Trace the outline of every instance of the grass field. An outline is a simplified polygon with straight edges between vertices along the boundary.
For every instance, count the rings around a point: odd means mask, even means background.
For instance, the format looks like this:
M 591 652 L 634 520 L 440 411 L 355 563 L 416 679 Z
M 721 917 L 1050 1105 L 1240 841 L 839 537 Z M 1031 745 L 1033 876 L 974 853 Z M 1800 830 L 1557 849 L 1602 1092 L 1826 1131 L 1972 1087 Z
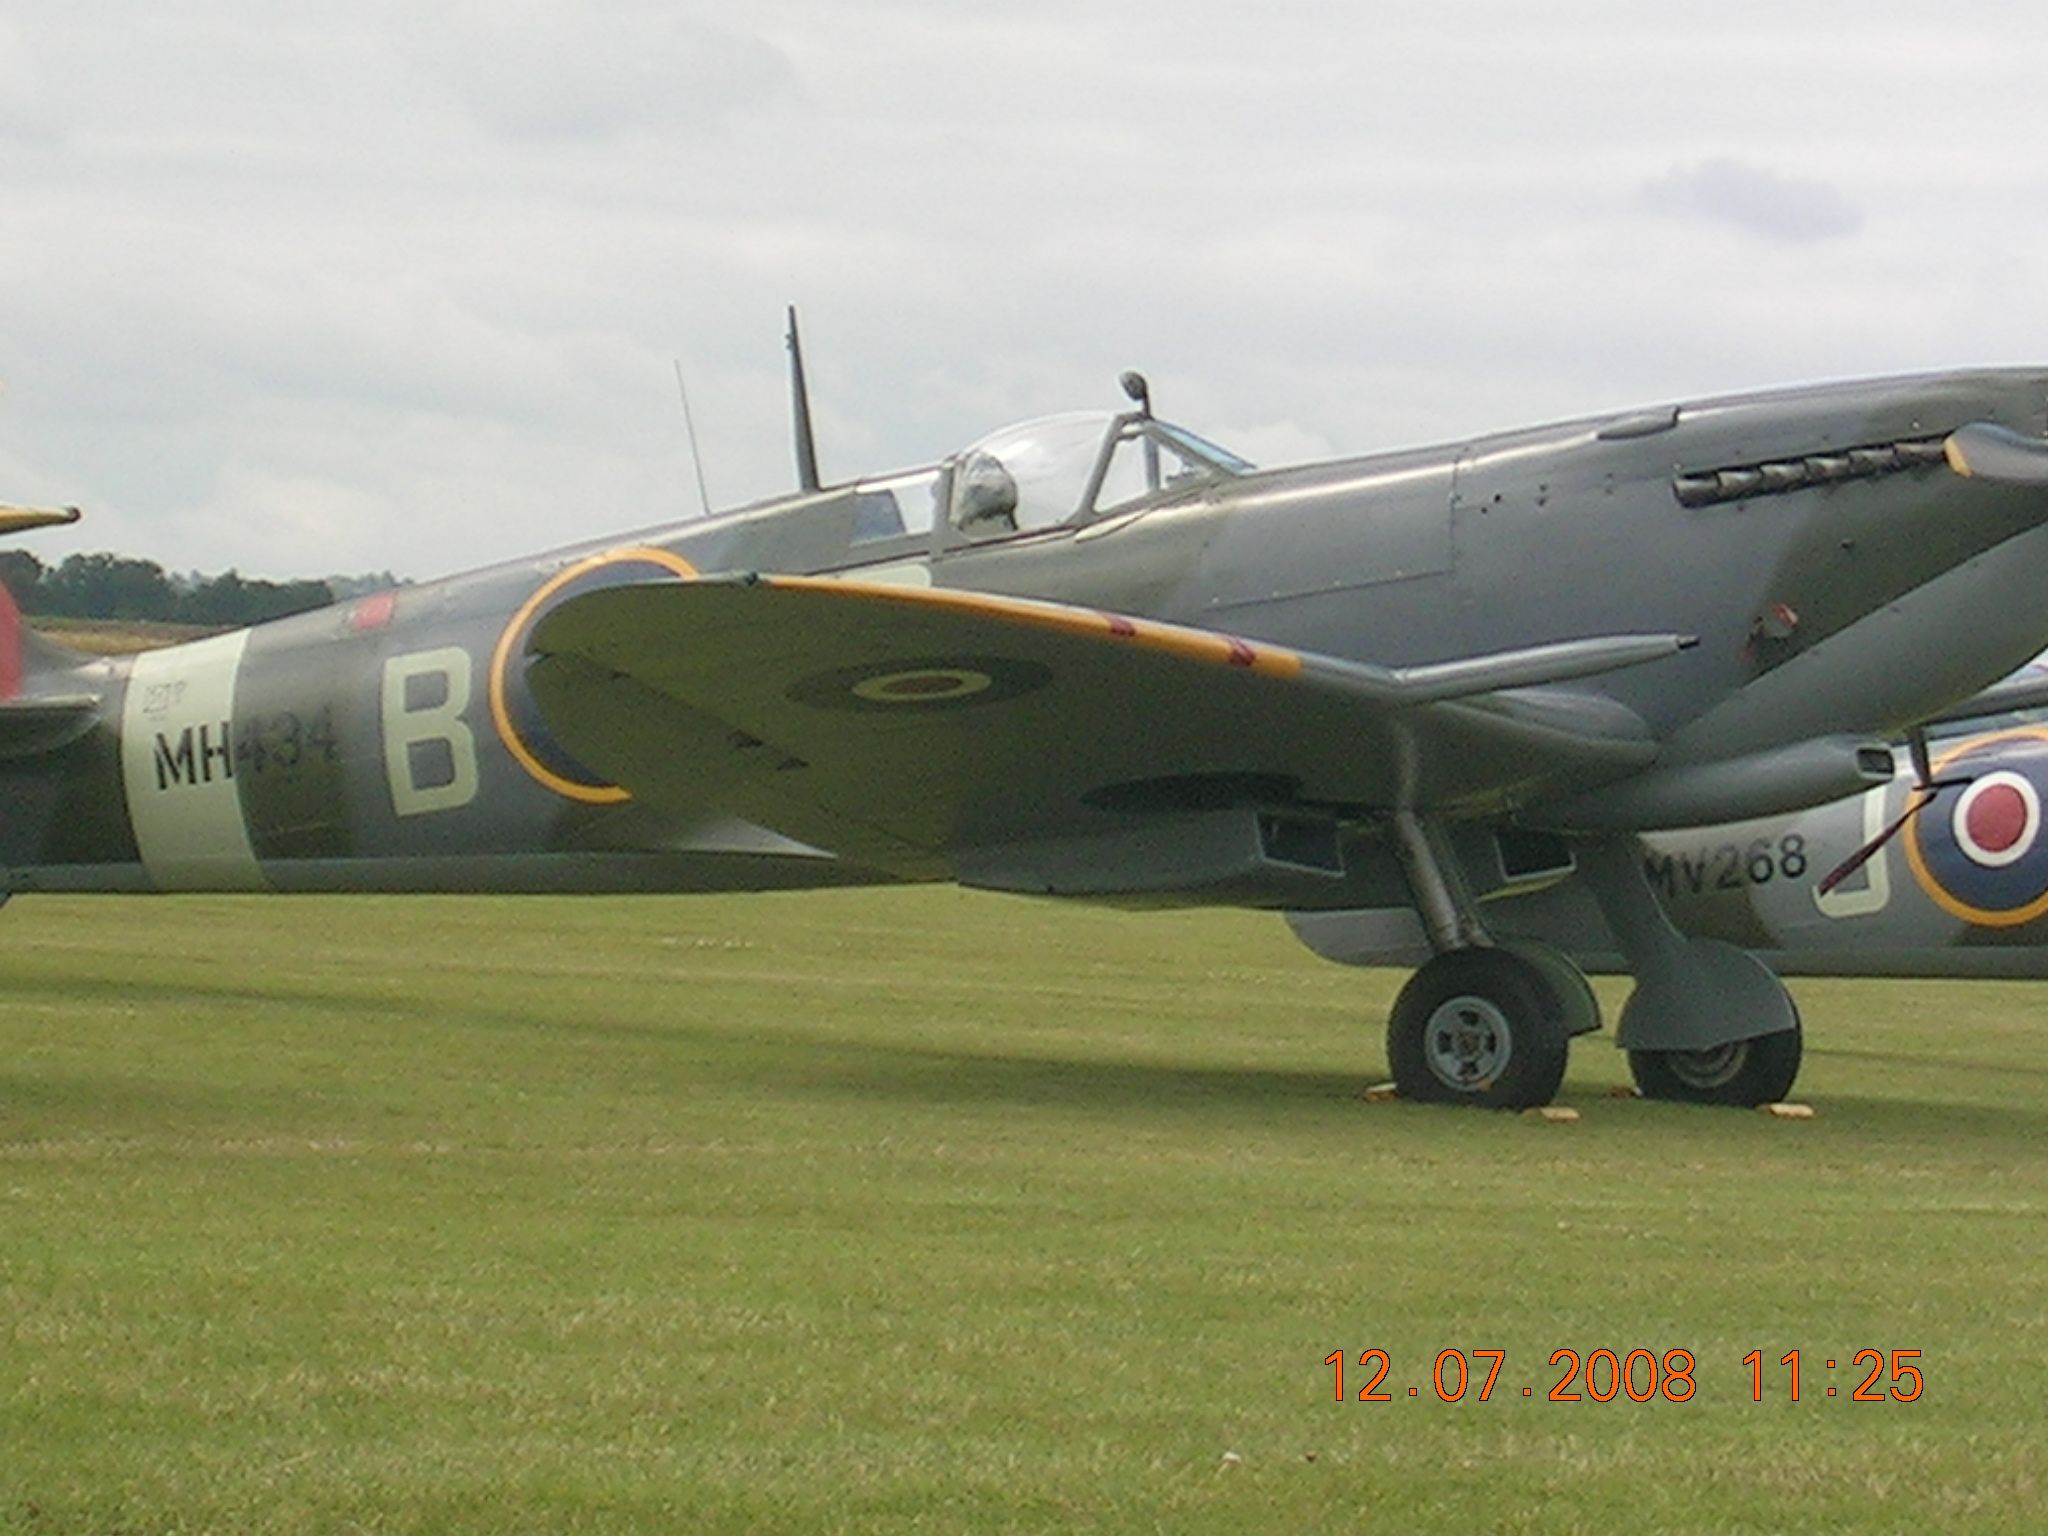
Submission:
M 1136 917 L 922 890 L 682 900 L 20 900 L 0 932 L 0 1532 L 955 1530 L 2028 1531 L 2048 1521 L 2048 988 L 2008 984 L 1802 983 L 1812 1122 L 1609 1099 L 1626 1067 L 1604 1039 L 1580 1043 L 1566 1089 L 1580 1124 L 1361 1102 L 1396 976 L 1331 968 L 1296 948 L 1277 920 L 1235 915 Z M 1554 1350 L 1693 1352 L 1692 1400 L 1548 1402 Z M 1437 1402 L 1430 1369 L 1443 1348 L 1507 1352 L 1490 1401 Z M 1919 1401 L 1850 1402 L 1863 1349 L 1922 1351 Z M 1329 1352 L 1388 1351 L 1390 1403 L 1334 1402 Z M 1788 1401 L 1781 1355 L 1803 1351 L 1802 1400 Z M 1752 1402 L 1748 1352 L 1763 1351 L 1767 1401 Z
M 220 633 L 220 627 L 137 620 L 76 619 L 44 616 L 29 620 L 34 629 L 58 644 L 94 655 L 126 655 Z

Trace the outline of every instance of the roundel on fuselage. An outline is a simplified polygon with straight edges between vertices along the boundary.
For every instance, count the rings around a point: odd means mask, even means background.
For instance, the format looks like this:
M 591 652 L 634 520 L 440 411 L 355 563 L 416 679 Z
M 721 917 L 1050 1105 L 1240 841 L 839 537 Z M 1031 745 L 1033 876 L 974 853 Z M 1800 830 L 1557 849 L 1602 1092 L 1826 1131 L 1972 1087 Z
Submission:
M 489 681 L 490 710 L 498 737 L 511 755 L 533 779 L 562 796 L 592 804 L 612 804 L 630 799 L 628 791 L 608 783 L 577 760 L 553 736 L 525 681 L 531 658 L 526 647 L 536 625 L 545 614 L 572 597 L 611 586 L 694 577 L 697 570 L 684 558 L 659 548 L 636 547 L 609 551 L 570 565 L 544 582 L 513 615 L 494 648 Z
M 2028 728 L 1969 740 L 1933 761 L 1934 777 L 1968 781 L 1958 787 L 1946 787 L 1914 818 L 1906 838 L 1907 860 L 1921 888 L 1943 909 L 1973 925 L 2015 927 L 2048 913 L 2048 838 L 2043 837 L 2043 802 L 2048 799 L 2048 729 Z

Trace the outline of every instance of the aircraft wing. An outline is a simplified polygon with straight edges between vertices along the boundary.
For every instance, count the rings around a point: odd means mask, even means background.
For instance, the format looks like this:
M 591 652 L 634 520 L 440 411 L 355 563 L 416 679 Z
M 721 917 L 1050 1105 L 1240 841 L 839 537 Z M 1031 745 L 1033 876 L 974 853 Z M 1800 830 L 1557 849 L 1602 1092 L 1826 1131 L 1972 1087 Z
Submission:
M 1691 642 L 1675 634 L 1600 637 L 1410 669 L 1378 668 L 1185 627 L 1034 600 L 817 578 L 745 577 L 615 587 L 569 598 L 535 628 L 528 681 L 552 731 L 587 766 L 654 804 L 719 807 L 856 862 L 912 877 L 954 875 L 977 848 L 1074 837 L 1153 812 L 1295 805 L 1349 810 L 1412 804 L 1475 815 L 1617 778 L 1647 763 L 1656 747 L 1640 718 L 1602 695 L 1557 687 L 1561 682 L 1671 655 Z

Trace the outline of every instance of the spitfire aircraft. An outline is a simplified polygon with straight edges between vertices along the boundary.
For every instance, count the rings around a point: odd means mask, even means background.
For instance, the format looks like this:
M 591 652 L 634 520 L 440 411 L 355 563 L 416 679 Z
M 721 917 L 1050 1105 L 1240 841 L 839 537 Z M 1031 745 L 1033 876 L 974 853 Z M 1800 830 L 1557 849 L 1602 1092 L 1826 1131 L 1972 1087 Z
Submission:
M 1570 1039 L 1600 1023 L 1578 954 L 1635 976 L 1616 1036 L 1649 1094 L 1751 1104 L 1784 1096 L 1800 1064 L 1800 1016 L 1754 948 L 1783 948 L 1767 921 L 1685 935 L 1671 920 L 1692 898 L 1688 844 L 1646 865 L 1638 833 L 1736 823 L 1903 795 L 1909 839 L 1940 820 L 1944 794 L 1989 804 L 1981 846 L 2002 857 L 2039 818 L 2038 797 L 1966 751 L 1932 758 L 1924 735 L 2048 641 L 2048 371 L 2005 369 L 1808 388 L 1636 410 L 1416 450 L 1268 471 L 1153 415 L 1142 378 L 1124 377 L 1131 407 L 1010 426 L 935 465 L 825 485 L 798 388 L 800 493 L 707 519 L 653 528 L 117 661 L 72 656 L 0 614 L 0 864 L 8 891 L 701 891 L 911 880 L 1136 906 L 1221 905 L 1400 918 L 1416 971 L 1391 1008 L 1387 1054 L 1404 1095 L 1504 1108 L 1544 1104 L 1560 1085 Z M 1877 823 L 1829 894 L 1868 901 L 1890 858 Z M 1803 889 L 1814 871 L 1781 834 L 1771 843 L 1774 877 Z M 1959 903 L 2006 912 L 1987 888 L 1944 886 Z M 1548 897 L 1586 904 L 1554 922 L 1534 910 Z

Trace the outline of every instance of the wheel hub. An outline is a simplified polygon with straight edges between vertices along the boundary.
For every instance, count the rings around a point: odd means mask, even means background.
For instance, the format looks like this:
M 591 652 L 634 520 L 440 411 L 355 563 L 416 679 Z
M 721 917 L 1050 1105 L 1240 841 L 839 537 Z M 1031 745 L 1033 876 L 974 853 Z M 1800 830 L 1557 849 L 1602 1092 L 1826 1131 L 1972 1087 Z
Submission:
M 1482 1091 L 1507 1068 L 1512 1052 L 1512 1030 L 1505 1012 L 1492 1000 L 1476 995 L 1462 995 L 1445 1000 L 1430 1015 L 1424 1033 L 1425 1059 L 1432 1073 L 1447 1086 L 1465 1092 Z
M 1671 1074 L 1689 1087 L 1703 1090 L 1726 1086 L 1740 1075 L 1748 1058 L 1750 1041 L 1744 1039 L 1701 1050 L 1668 1052 L 1666 1058 Z

